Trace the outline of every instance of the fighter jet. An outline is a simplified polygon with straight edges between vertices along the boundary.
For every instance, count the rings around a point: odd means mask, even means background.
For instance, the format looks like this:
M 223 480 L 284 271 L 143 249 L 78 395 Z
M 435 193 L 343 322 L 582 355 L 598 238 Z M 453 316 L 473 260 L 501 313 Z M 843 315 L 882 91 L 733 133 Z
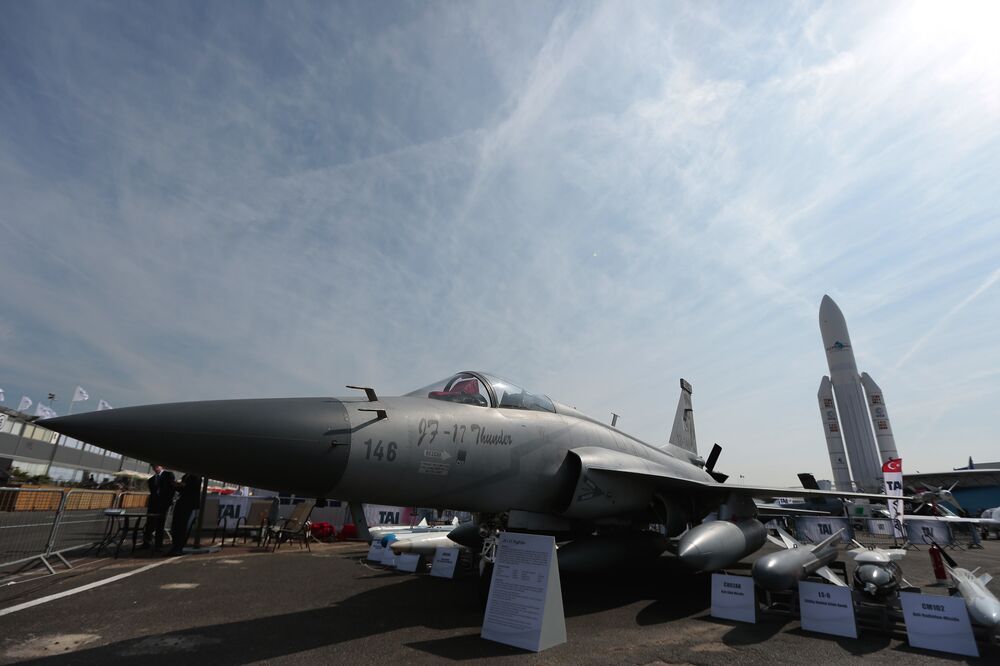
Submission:
M 959 509 L 963 509 L 955 497 L 952 492 L 959 483 L 959 481 L 955 481 L 949 488 L 928 485 L 922 490 L 915 490 L 911 492 L 914 500 L 920 504 L 912 511 L 917 514 L 924 505 L 930 505 L 932 511 L 932 515 L 937 514 L 944 508 L 939 505 L 942 503 L 947 503 Z
M 600 543 L 620 535 L 626 538 L 655 525 L 664 537 L 681 537 L 676 554 L 694 569 L 715 570 L 733 564 L 763 545 L 766 530 L 755 517 L 754 497 L 769 498 L 787 494 L 787 489 L 723 484 L 727 477 L 714 469 L 721 449 L 717 444 L 706 461 L 696 452 L 690 385 L 684 380 L 670 442 L 651 445 L 566 405 L 486 372 L 464 371 L 400 397 L 380 397 L 373 388 L 348 386 L 364 392 L 364 397 L 261 399 L 174 403 L 114 409 L 42 420 L 44 427 L 125 455 L 246 485 L 349 501 L 357 523 L 364 525 L 360 503 L 448 508 L 475 513 L 483 556 L 489 563 L 498 534 L 504 530 L 546 533 L 573 540 L 578 553 L 586 553 L 588 539 L 597 539 L 596 553 L 608 551 Z M 807 490 L 795 492 L 806 497 L 882 497 L 870 494 Z M 710 512 L 717 512 L 720 520 L 698 525 Z

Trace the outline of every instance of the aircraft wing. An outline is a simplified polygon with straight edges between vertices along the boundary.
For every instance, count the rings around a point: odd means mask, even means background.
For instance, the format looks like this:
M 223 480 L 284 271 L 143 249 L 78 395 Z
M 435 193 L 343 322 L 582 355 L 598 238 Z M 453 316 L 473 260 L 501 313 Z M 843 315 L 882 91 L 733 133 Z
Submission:
M 830 516 L 831 512 L 818 510 L 792 508 L 781 504 L 756 502 L 757 510 L 761 516 L 782 516 L 797 515 Z
M 968 518 L 956 516 L 925 516 L 913 514 L 905 514 L 900 517 L 904 521 L 923 521 L 973 524 L 995 526 L 1000 527 L 1000 520 L 980 518 Z
M 571 450 L 588 469 L 617 473 L 649 478 L 661 487 L 679 490 L 710 492 L 717 493 L 721 492 L 743 494 L 754 498 L 767 499 L 792 495 L 803 497 L 867 499 L 886 501 L 886 496 L 881 494 L 834 491 L 731 485 L 685 477 L 662 464 L 622 452 L 598 447 L 580 447 Z

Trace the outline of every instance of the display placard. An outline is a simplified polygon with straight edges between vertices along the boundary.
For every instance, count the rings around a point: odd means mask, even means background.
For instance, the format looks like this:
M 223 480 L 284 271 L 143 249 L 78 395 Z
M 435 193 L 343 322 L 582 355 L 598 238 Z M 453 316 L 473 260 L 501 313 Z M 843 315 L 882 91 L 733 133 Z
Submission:
M 979 656 L 965 603 L 962 597 L 943 596 L 901 592 L 899 596 L 902 606 L 909 644 L 916 647 L 975 657 Z
M 452 579 L 454 575 L 459 557 L 459 548 L 437 548 L 435 554 L 430 573 L 431 576 Z
M 416 572 L 420 559 L 420 555 L 413 553 L 400 554 L 396 559 L 396 567 L 398 571 L 412 572 Z
M 852 595 L 850 588 L 823 583 L 799 581 L 800 620 L 803 630 L 852 638 L 857 638 L 857 632 Z
M 796 532 L 800 540 L 812 543 L 819 543 L 831 536 L 839 530 L 843 528 L 840 539 L 841 543 L 850 544 L 853 537 L 853 531 L 849 520 L 843 517 L 811 516 L 798 516 L 795 521 Z
M 712 577 L 711 616 L 713 617 L 751 623 L 755 623 L 757 607 L 753 579 L 748 576 L 738 576 L 714 573 Z
M 367 556 L 367 560 L 381 563 L 383 556 L 383 548 L 379 540 L 375 539 L 371 543 Z
M 394 567 L 396 566 L 398 556 L 392 551 L 390 546 L 383 547 L 381 563 L 384 565 Z
M 910 543 L 920 545 L 926 545 L 930 544 L 932 540 L 940 546 L 950 545 L 953 541 L 952 533 L 948 524 L 944 521 L 926 520 L 913 520 L 908 518 L 904 523 L 907 539 Z
M 483 638 L 537 652 L 567 641 L 554 537 L 547 535 L 534 535 L 504 532 L 499 537 L 488 600 L 481 633 Z

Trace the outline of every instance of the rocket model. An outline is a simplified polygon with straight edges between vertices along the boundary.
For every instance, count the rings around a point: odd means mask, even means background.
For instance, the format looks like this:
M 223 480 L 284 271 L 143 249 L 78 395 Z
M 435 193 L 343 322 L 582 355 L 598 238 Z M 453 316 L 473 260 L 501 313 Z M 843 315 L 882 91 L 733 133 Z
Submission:
M 876 493 L 881 487 L 881 466 L 885 460 L 898 457 L 882 391 L 867 374 L 859 374 L 844 316 L 834 301 L 828 296 L 823 296 L 819 313 L 820 329 L 831 375 L 822 379 L 818 395 L 820 410 L 837 490 L 851 491 L 850 482 L 859 489 Z M 850 464 L 850 477 L 848 476 L 845 462 Z

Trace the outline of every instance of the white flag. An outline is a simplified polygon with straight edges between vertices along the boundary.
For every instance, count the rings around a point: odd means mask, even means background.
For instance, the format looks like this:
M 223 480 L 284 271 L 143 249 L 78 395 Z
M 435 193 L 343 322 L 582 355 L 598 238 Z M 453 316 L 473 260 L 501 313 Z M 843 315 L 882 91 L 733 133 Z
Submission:
M 5 401 L 5 397 L 4 392 L 2 388 L 0 388 L 0 402 L 1 402 Z
M 100 399 L 98 405 L 98 411 L 112 409 L 112 407 L 109 403 L 102 399 Z
M 82 401 L 86 401 L 90 398 L 88 394 L 81 386 L 77 386 L 73 395 L 72 402 Z
M 57 416 L 57 414 L 54 410 L 43 404 L 40 403 L 36 405 L 35 417 L 36 416 L 43 418 L 52 418 Z
M 30 409 L 33 403 L 31 399 L 26 396 L 22 396 L 21 400 L 18 407 L 18 411 L 25 413 Z

